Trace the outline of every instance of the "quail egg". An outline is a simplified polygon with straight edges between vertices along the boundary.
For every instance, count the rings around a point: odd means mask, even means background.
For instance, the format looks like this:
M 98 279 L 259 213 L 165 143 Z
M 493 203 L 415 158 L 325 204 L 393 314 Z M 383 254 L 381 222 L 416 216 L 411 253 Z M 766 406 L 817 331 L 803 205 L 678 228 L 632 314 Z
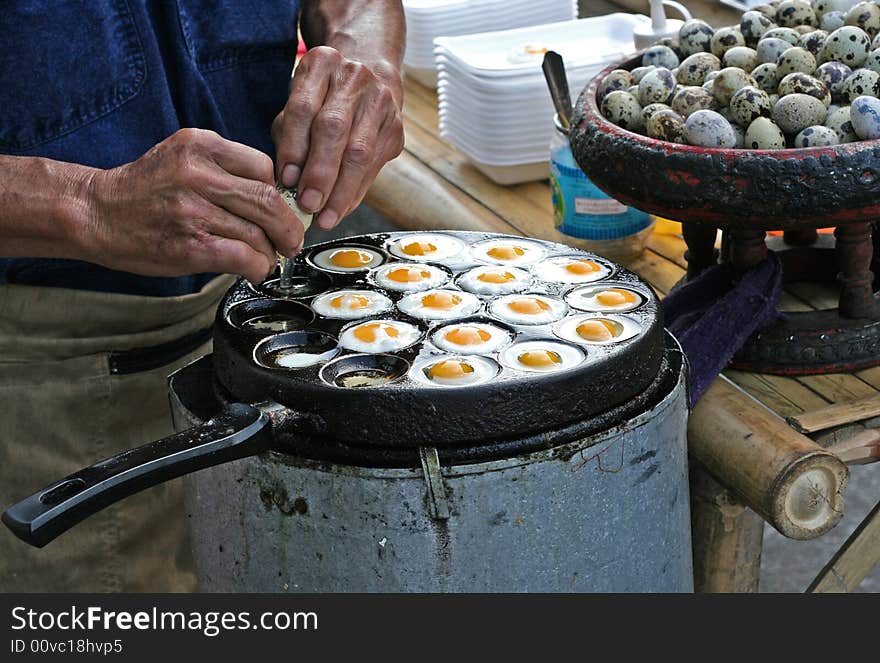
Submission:
M 817 25 L 817 17 L 810 3 L 804 0 L 784 0 L 779 6 L 777 10 L 777 23 L 781 26 L 791 27 L 803 25 L 812 26 Z
M 311 307 L 317 314 L 327 318 L 338 319 L 359 319 L 387 311 L 393 307 L 390 299 L 381 293 L 372 290 L 352 289 L 345 289 L 328 292 L 318 296 L 311 302 Z
M 837 61 L 841 62 L 852 68 L 861 66 L 870 51 L 870 38 L 861 28 L 846 25 L 831 32 L 826 39 L 820 57 L 821 62 Z
M 874 50 L 880 48 L 880 34 L 879 34 L 873 38 L 871 44 L 871 49 Z
M 829 34 L 823 30 L 815 30 L 811 32 L 800 36 L 799 45 L 811 53 L 815 58 L 819 56 L 824 45 L 825 40 Z
M 336 272 L 351 272 L 366 271 L 384 262 L 384 256 L 371 248 L 359 246 L 341 246 L 330 249 L 326 249 L 315 254 L 311 257 L 311 261 L 319 268 Z
M 764 116 L 769 118 L 771 111 L 769 96 L 765 91 L 753 86 L 746 86 L 736 91 L 730 101 L 729 109 L 732 120 L 737 124 L 743 127 L 748 127 L 754 119 Z
M 702 85 L 706 78 L 711 72 L 720 70 L 721 66 L 720 60 L 715 56 L 710 53 L 695 53 L 684 60 L 678 68 L 677 81 L 680 85 L 697 86 Z
M 371 273 L 370 277 L 376 285 L 394 291 L 419 291 L 437 287 L 448 281 L 449 273 L 433 265 L 414 263 L 394 262 L 378 268 Z
M 647 49 L 643 54 L 642 61 L 642 66 L 649 66 L 662 67 L 671 70 L 679 65 L 679 59 L 677 53 L 667 46 L 660 45 L 656 45 Z
M 851 121 L 854 132 L 861 140 L 871 140 L 880 138 L 880 100 L 874 97 L 864 96 L 855 99 L 851 105 Z
M 525 290 L 531 285 L 531 278 L 528 272 L 514 267 L 488 266 L 473 268 L 458 278 L 458 285 L 466 291 L 477 294 L 503 294 Z
M 719 113 L 709 110 L 701 110 L 693 113 L 685 122 L 685 139 L 688 144 L 703 147 L 730 148 L 734 147 L 736 140 L 735 134 L 729 122 Z
M 761 4 L 754 7 L 753 10 L 762 14 L 768 18 L 775 24 L 776 13 L 778 2 L 772 1 L 776 4 L 769 3 Z
M 639 90 L 638 85 L 634 85 L 629 88 L 625 91 L 627 92 L 631 95 L 638 99 L 639 94 Z
M 339 340 L 340 347 L 357 352 L 376 353 L 397 351 L 408 347 L 416 343 L 422 337 L 418 328 L 408 323 L 387 319 L 389 320 L 372 320 L 355 324 L 344 329 L 340 335 Z
M 699 52 L 708 52 L 710 49 L 711 39 L 714 34 L 714 30 L 704 21 L 697 19 L 690 19 L 683 24 L 679 30 L 678 41 L 680 50 L 686 57 Z
M 565 296 L 566 302 L 573 308 L 584 311 L 595 312 L 623 312 L 632 310 L 640 306 L 646 300 L 641 294 L 624 286 L 610 284 L 602 286 L 593 285 L 577 287 Z
M 858 141 L 858 137 L 853 128 L 851 120 L 851 106 L 842 106 L 829 112 L 824 125 L 834 131 L 838 138 L 839 143 L 846 143 Z
M 515 294 L 501 297 L 491 302 L 489 310 L 492 315 L 508 323 L 529 325 L 546 324 L 561 319 L 567 312 L 568 308 L 566 304 L 554 298 L 536 294 Z
M 500 362 L 513 369 L 531 372 L 547 373 L 570 369 L 580 364 L 584 359 L 585 355 L 581 350 L 572 346 L 555 341 L 527 341 L 513 345 L 500 354 Z
M 441 327 L 434 332 L 431 337 L 432 342 L 440 349 L 448 352 L 464 354 L 488 354 L 496 351 L 510 341 L 510 334 L 505 330 L 495 325 L 479 322 L 461 322 L 446 325 Z
M 597 101 L 601 103 L 608 93 L 617 90 L 625 90 L 634 84 L 632 74 L 627 70 L 617 69 L 612 71 L 603 78 L 597 88 Z
M 559 256 L 550 258 L 538 263 L 532 267 L 533 274 L 539 279 L 550 282 L 575 284 L 593 282 L 605 278 L 611 273 L 611 269 L 602 262 L 581 256 Z
M 715 105 L 714 97 L 702 87 L 688 86 L 680 86 L 673 98 L 671 103 L 671 107 L 676 113 L 685 118 L 697 110 L 708 109 L 713 109 Z M 650 127 L 646 123 L 646 127 L 650 133 Z
M 784 133 L 794 135 L 810 126 L 824 123 L 827 113 L 824 103 L 813 97 L 805 94 L 797 93 L 783 96 L 774 105 L 771 116 L 774 122 L 781 128 Z
M 839 141 L 835 131 L 822 125 L 816 125 L 806 128 L 798 133 L 793 142 L 795 148 L 819 147 L 837 145 Z
M 875 49 L 870 52 L 862 66 L 866 69 L 880 73 L 880 49 Z
M 478 243 L 472 246 L 471 251 L 473 257 L 480 261 L 507 266 L 520 266 L 530 264 L 538 261 L 545 256 L 544 249 L 538 244 L 517 238 L 495 239 Z
M 829 33 L 845 25 L 845 13 L 841 11 L 835 11 L 827 13 L 820 18 L 820 28 L 825 32 Z
M 843 97 L 851 102 L 858 97 L 863 96 L 880 97 L 880 74 L 869 69 L 858 69 L 845 79 L 843 86 Z
M 775 93 L 778 87 L 777 67 L 775 62 L 757 65 L 751 72 L 752 75 L 759 87 L 769 94 Z
M 863 30 L 872 38 L 880 32 L 880 7 L 874 2 L 860 2 L 848 10 L 845 16 L 845 24 L 859 27 Z
M 628 317 L 615 315 L 599 316 L 592 314 L 569 316 L 554 327 L 555 334 L 563 339 L 582 344 L 602 344 L 615 343 L 630 339 L 639 334 L 640 330 L 638 323 Z
M 462 291 L 443 289 L 434 289 L 426 291 L 411 293 L 403 297 L 398 303 L 398 310 L 416 319 L 433 320 L 450 319 L 468 316 L 477 312 L 481 305 L 480 301 L 475 295 Z
M 746 130 L 745 135 L 744 142 L 746 149 L 777 150 L 786 148 L 786 142 L 785 137 L 781 129 L 771 120 L 765 117 L 759 117 L 752 122 Z
M 743 46 L 738 46 L 728 50 L 724 55 L 722 63 L 724 67 L 736 67 L 751 73 L 758 63 L 757 58 L 757 53 L 754 49 Z
M 850 9 L 853 4 L 853 0 L 816 0 L 815 5 L 815 12 L 818 17 L 821 17 L 830 12 L 842 12 L 844 13 Z
M 399 239 L 395 240 L 389 245 L 388 249 L 393 255 L 408 260 L 419 261 L 442 260 L 457 255 L 463 251 L 464 245 L 461 241 L 449 235 L 437 234 L 409 234 Z
M 739 46 L 745 46 L 745 39 L 738 27 L 722 27 L 715 31 L 710 41 L 710 52 L 719 58 L 722 58 L 726 52 L 732 48 Z
M 641 80 L 638 86 L 639 95 L 638 96 L 639 103 L 643 106 L 653 103 L 664 103 L 668 104 L 671 100 L 675 90 L 677 83 L 675 78 L 669 70 L 664 68 L 657 68 L 644 76 Z
M 844 96 L 844 91 L 843 86 L 846 79 L 853 71 L 848 66 L 839 62 L 825 62 L 816 69 L 815 76 L 824 83 L 832 96 L 832 100 L 841 100 Z
M 729 67 L 720 71 L 718 76 L 713 80 L 713 94 L 720 107 L 724 107 L 728 106 L 733 95 L 736 91 L 746 86 L 757 86 L 755 79 L 749 74 L 739 68 Z
M 814 97 L 822 102 L 826 107 L 830 106 L 831 100 L 831 95 L 825 83 L 819 79 L 807 74 L 796 72 L 786 75 L 780 82 L 778 88 L 778 92 L 780 96 L 785 96 L 789 94 L 801 93 Z
M 771 62 L 775 64 L 778 60 L 781 54 L 787 50 L 795 47 L 793 43 L 777 38 L 765 36 L 758 43 L 756 47 L 757 59 L 759 64 L 767 63 Z
M 746 43 L 750 45 L 755 45 L 767 31 L 776 26 L 772 19 L 759 11 L 746 11 L 742 16 L 740 22 L 740 30 Z
M 799 45 L 800 41 L 800 34 L 794 29 L 787 27 L 776 27 L 766 32 L 762 38 L 763 39 L 779 39 L 788 43 L 793 46 Z
M 421 382 L 446 387 L 469 386 L 485 382 L 495 377 L 499 370 L 497 364 L 488 358 L 477 356 L 464 356 L 448 355 L 417 362 L 410 373 Z
M 817 65 L 815 56 L 809 51 L 801 47 L 793 47 L 782 53 L 777 60 L 777 75 L 781 80 L 788 74 L 796 72 L 811 74 L 815 71 Z
M 646 127 L 648 122 L 652 115 L 662 110 L 671 110 L 671 108 L 668 104 L 656 103 L 654 104 L 650 104 L 642 108 L 642 121 Z
M 642 108 L 636 97 L 629 93 L 621 90 L 615 90 L 607 94 L 602 101 L 600 108 L 603 116 L 616 125 L 631 131 L 638 132 L 643 128 L 641 116 Z
M 645 75 L 651 71 L 655 70 L 657 67 L 653 65 L 644 66 L 638 67 L 632 70 L 631 74 L 634 85 L 638 86 L 638 84 Z

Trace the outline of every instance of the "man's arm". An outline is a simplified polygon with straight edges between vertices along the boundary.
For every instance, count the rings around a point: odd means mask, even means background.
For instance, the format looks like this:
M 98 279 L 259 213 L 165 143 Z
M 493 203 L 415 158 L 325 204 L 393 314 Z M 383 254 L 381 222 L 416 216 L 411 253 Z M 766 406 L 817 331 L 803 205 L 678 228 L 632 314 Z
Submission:
M 276 165 L 278 178 L 285 186 L 298 186 L 298 204 L 307 211 L 319 213 L 316 220 L 320 227 L 330 229 L 358 205 L 383 165 L 399 154 L 403 147 L 401 68 L 405 36 L 405 20 L 400 0 L 302 0 L 301 31 L 310 49 L 297 66 L 287 104 L 272 126 L 277 152 Z

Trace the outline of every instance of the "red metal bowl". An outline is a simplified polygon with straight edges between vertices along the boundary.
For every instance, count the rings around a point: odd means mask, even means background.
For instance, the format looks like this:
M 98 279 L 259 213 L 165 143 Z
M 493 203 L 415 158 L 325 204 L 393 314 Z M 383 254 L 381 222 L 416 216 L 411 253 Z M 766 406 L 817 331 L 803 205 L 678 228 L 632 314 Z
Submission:
M 723 228 L 774 229 L 783 230 L 834 226 L 880 218 L 880 139 L 828 147 L 778 150 L 759 150 L 704 148 L 659 141 L 618 127 L 603 117 L 596 101 L 596 90 L 601 80 L 613 69 L 631 69 L 641 64 L 641 54 L 601 71 L 589 84 L 577 100 L 570 137 L 574 156 L 589 179 L 611 196 L 634 207 L 671 219 L 706 223 Z

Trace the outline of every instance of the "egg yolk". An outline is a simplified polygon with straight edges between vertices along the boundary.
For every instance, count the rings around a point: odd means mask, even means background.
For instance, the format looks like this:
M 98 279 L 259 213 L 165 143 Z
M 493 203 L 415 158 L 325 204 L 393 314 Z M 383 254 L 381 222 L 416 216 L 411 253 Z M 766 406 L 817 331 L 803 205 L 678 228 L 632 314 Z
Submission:
M 549 368 L 561 364 L 562 360 L 561 356 L 556 352 L 549 350 L 531 350 L 520 354 L 517 359 L 523 365 L 533 368 Z
M 515 276 L 511 272 L 493 271 L 488 271 L 481 273 L 476 277 L 479 281 L 496 284 L 503 284 L 515 280 Z
M 487 255 L 498 260 L 513 260 L 525 255 L 525 249 L 514 245 L 499 245 L 491 248 L 487 251 Z
M 392 270 L 387 273 L 387 276 L 390 280 L 403 283 L 410 282 L 419 282 L 429 278 L 430 276 L 430 272 L 422 269 L 405 267 Z
M 348 294 L 335 297 L 330 301 L 331 306 L 338 309 L 343 308 L 350 310 L 356 310 L 366 308 L 370 302 L 368 298 L 362 295 L 357 295 Z
M 436 292 L 424 296 L 421 300 L 423 307 L 446 310 L 450 310 L 461 303 L 461 297 L 453 293 L 441 292 Z
M 487 331 L 476 327 L 468 326 L 460 326 L 452 329 L 445 334 L 445 339 L 451 343 L 464 346 L 476 345 L 487 342 L 491 339 L 491 334 Z
M 632 304 L 636 302 L 637 298 L 635 294 L 629 291 L 621 289 L 609 289 L 601 292 L 596 295 L 596 300 L 601 304 L 605 306 L 622 306 Z
M 443 360 L 431 366 L 428 371 L 429 378 L 434 379 L 453 379 L 462 378 L 474 372 L 473 366 L 466 362 L 457 360 Z
M 579 325 L 576 330 L 579 336 L 589 341 L 598 342 L 609 341 L 619 334 L 617 328 L 611 321 L 602 319 L 586 320 Z
M 579 260 L 568 263 L 565 267 L 566 271 L 575 275 L 581 276 L 597 272 L 601 270 L 601 267 L 595 262 L 591 260 Z
M 333 253 L 330 258 L 330 262 L 335 266 L 343 268 L 356 268 L 363 267 L 370 264 L 373 259 L 372 254 L 355 249 L 345 249 Z
M 380 334 L 384 333 L 384 335 L 391 338 L 395 338 L 399 336 L 399 330 L 394 326 L 382 323 L 369 323 L 356 328 L 353 333 L 356 338 L 367 343 L 374 343 Z
M 437 247 L 433 244 L 429 242 L 418 242 L 416 241 L 402 246 L 402 252 L 408 255 L 415 256 L 423 256 L 432 254 L 437 251 Z
M 508 308 L 519 314 L 528 315 L 537 315 L 550 309 L 550 306 L 545 302 L 536 298 L 520 298 L 509 301 L 507 304 Z

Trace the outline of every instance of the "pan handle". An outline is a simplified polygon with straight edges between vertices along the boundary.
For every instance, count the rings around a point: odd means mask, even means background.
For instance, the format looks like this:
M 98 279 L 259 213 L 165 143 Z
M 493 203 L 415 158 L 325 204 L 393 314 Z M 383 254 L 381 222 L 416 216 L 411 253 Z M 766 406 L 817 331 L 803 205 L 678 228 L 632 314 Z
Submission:
M 269 448 L 272 441 L 271 422 L 269 416 L 257 408 L 243 404 L 231 404 L 215 417 L 201 425 L 127 451 L 92 465 L 48 486 L 7 509 L 2 516 L 2 522 L 20 539 L 33 546 L 41 548 L 80 521 L 119 500 L 159 483 L 194 471 L 263 452 Z

